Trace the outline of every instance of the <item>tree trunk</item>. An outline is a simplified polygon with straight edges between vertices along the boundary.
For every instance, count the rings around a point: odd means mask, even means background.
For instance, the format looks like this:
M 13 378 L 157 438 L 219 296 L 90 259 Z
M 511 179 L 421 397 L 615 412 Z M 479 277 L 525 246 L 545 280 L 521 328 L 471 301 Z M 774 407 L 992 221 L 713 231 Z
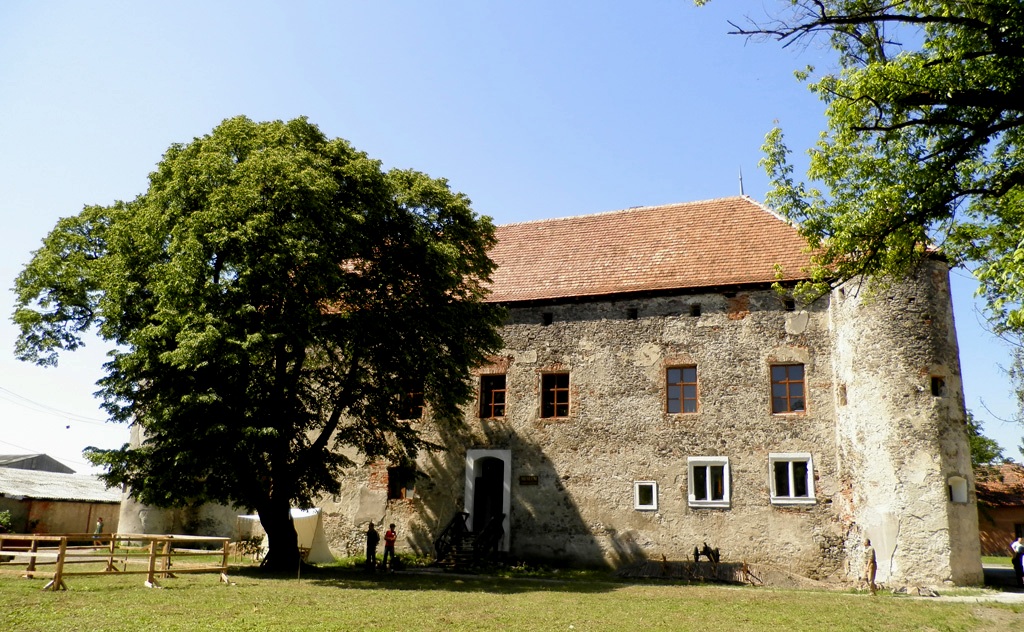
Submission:
M 268 539 L 268 553 L 261 566 L 267 570 L 287 572 L 296 571 L 301 563 L 297 535 L 290 514 L 290 504 L 287 499 L 283 501 L 273 498 L 256 508 L 257 512 Z

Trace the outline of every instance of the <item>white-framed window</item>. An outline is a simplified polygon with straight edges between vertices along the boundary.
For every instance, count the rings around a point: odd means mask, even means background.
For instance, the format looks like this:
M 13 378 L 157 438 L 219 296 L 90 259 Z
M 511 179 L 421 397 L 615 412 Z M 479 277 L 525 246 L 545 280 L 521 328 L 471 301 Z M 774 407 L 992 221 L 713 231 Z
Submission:
M 772 504 L 781 505 L 806 504 L 816 503 L 814 488 L 813 463 L 811 453 L 769 453 L 769 468 L 770 496 Z
M 634 484 L 634 506 L 635 510 L 654 511 L 658 510 L 658 504 L 657 483 L 653 481 L 636 481 Z
M 688 469 L 688 497 L 689 505 L 693 507 L 726 508 L 730 507 L 730 479 L 728 457 L 689 457 L 687 461 Z

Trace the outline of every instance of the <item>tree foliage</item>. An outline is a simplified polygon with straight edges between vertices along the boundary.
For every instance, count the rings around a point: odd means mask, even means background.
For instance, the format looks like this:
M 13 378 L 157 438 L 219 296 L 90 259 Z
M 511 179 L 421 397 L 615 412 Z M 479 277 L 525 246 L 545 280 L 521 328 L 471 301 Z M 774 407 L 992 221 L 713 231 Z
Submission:
M 1003 450 L 996 441 L 982 434 L 981 423 L 977 421 L 972 413 L 967 411 L 966 423 L 970 448 L 971 462 L 973 468 L 983 465 L 990 465 L 1007 462 L 1003 454 Z
M 826 40 L 836 54 L 835 71 L 818 74 L 811 67 L 797 74 L 826 105 L 827 128 L 811 152 L 806 182 L 795 178 L 780 128 L 769 133 L 764 161 L 774 186 L 766 202 L 798 222 L 816 252 L 815 290 L 860 275 L 882 279 L 907 273 L 935 246 L 955 264 L 971 264 L 997 330 L 1024 331 L 1024 229 L 1024 19 L 1024 4 L 1014 0 L 780 0 L 778 16 L 734 27 L 737 34 L 778 40 L 787 45 Z
M 83 332 L 92 329 L 113 345 L 99 391 L 111 419 L 140 426 L 146 439 L 139 449 L 91 450 L 91 458 L 107 468 L 104 478 L 109 484 L 126 484 L 141 502 L 164 507 L 212 500 L 257 509 L 270 537 L 272 566 L 288 567 L 297 562 L 297 542 L 287 514 L 291 505 L 309 506 L 319 494 L 339 492 L 339 470 L 353 464 L 343 450 L 354 447 L 369 459 L 405 460 L 428 446 L 416 421 L 397 419 L 403 397 L 421 392 L 437 424 L 459 423 L 459 406 L 471 396 L 467 371 L 499 346 L 500 310 L 482 301 L 493 265 L 486 253 L 495 241 L 490 218 L 476 216 L 466 196 L 451 191 L 446 182 L 412 171 L 382 171 L 380 164 L 340 139 L 330 140 L 305 119 L 260 124 L 241 117 L 224 121 L 208 135 L 170 147 L 149 180 L 148 190 L 130 202 L 86 207 L 80 214 L 60 220 L 16 280 L 17 356 L 41 364 L 55 364 L 59 352 L 77 349 Z

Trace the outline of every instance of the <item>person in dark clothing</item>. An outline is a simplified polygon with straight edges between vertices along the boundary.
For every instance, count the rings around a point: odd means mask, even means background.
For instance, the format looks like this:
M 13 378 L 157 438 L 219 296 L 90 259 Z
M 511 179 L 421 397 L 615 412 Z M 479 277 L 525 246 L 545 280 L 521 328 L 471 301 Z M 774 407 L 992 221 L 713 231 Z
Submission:
M 1012 562 L 1015 573 L 1015 578 L 1018 586 L 1024 586 L 1024 535 L 1013 541 L 1010 546 L 1012 553 Z
M 371 571 L 375 570 L 376 564 L 377 547 L 380 539 L 379 535 L 372 522 L 370 522 L 366 534 L 366 566 L 367 570 Z

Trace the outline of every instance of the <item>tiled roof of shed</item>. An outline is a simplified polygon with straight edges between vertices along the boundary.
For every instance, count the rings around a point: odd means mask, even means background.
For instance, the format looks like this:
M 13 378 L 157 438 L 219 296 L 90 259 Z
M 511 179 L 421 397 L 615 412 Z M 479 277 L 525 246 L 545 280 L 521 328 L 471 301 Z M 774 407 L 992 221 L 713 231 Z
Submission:
M 792 225 L 748 197 L 732 197 L 705 201 L 637 208 L 597 214 L 497 226 L 498 242 L 490 254 L 498 266 L 493 275 L 491 302 L 507 302 L 601 296 L 629 293 L 775 282 L 775 264 L 781 264 L 785 280 L 805 279 L 810 258 L 804 241 Z
M 0 468 L 0 496 L 17 499 L 26 498 L 42 500 L 61 500 L 91 502 L 104 502 L 119 503 L 121 499 L 121 492 L 118 488 L 107 489 L 101 480 L 95 476 L 9 468 Z
M 979 502 L 991 507 L 1024 507 L 1024 466 L 1014 463 L 992 466 L 982 466 L 975 470 L 975 485 Z

